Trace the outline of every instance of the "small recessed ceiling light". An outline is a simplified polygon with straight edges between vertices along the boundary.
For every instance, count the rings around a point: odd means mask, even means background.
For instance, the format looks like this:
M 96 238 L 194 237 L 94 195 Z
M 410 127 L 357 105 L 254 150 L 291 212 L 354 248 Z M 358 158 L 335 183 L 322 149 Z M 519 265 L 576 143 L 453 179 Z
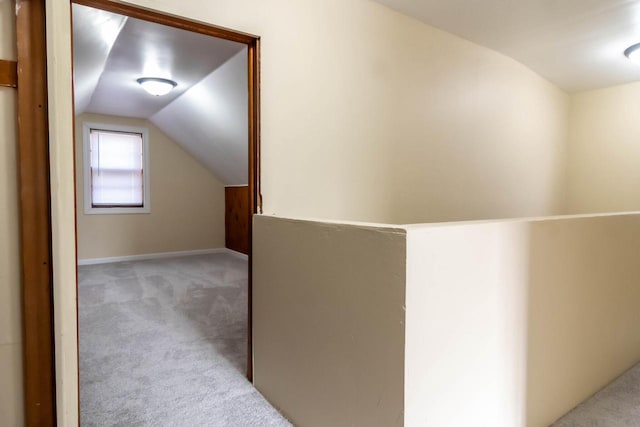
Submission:
M 160 96 L 165 95 L 178 85 L 175 81 L 162 78 L 156 78 L 146 77 L 137 79 L 137 82 L 150 94 L 154 96 Z
M 631 60 L 637 63 L 640 63 L 640 43 L 638 43 L 631 46 L 624 51 L 625 56 L 629 58 Z

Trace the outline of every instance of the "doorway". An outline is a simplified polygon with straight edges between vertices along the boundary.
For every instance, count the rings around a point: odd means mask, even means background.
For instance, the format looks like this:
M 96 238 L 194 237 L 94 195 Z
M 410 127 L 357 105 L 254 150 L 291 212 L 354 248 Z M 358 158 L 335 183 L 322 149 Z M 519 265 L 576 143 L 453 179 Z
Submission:
M 203 424 L 208 419 L 220 419 L 236 405 L 235 393 L 254 405 L 257 411 L 270 409 L 252 387 L 239 380 L 237 373 L 248 365 L 248 231 L 245 226 L 250 216 L 248 194 L 248 48 L 245 44 L 80 4 L 71 5 L 74 54 L 74 96 L 76 127 L 76 170 L 78 277 L 78 315 L 80 398 L 80 419 L 89 425 L 120 424 Z M 243 240 L 242 249 L 226 244 Z
M 145 21 L 241 44 L 246 47 L 247 89 L 247 186 L 249 214 L 257 213 L 260 207 L 259 190 L 259 80 L 258 75 L 259 39 L 252 36 L 110 1 L 79 1 L 74 3 L 80 5 Z M 53 364 L 41 363 L 46 359 L 53 356 L 53 328 L 51 315 L 45 315 L 54 311 L 50 287 L 44 290 L 31 280 L 25 280 L 24 290 L 25 346 L 25 405 L 28 423 L 34 419 L 38 425 L 55 425 L 55 397 L 51 385 L 55 378 Z M 23 235 L 23 273 L 27 277 L 34 277 L 51 285 L 53 274 L 50 267 L 51 251 L 51 219 L 50 210 L 43 207 L 50 204 L 48 189 L 50 185 L 48 177 L 41 172 L 36 176 L 28 176 L 28 172 L 42 166 L 42 160 L 48 158 L 48 148 L 45 144 L 35 147 L 29 147 L 25 137 L 27 126 L 31 126 L 31 132 L 41 132 L 46 139 L 46 116 L 32 118 L 31 124 L 26 120 L 27 114 L 20 114 L 23 125 L 19 139 L 20 149 L 29 148 L 38 152 L 35 156 L 31 154 L 20 157 L 20 166 L 25 173 L 21 181 L 22 188 L 33 186 L 44 190 L 32 195 L 40 207 L 32 209 L 39 215 L 31 215 L 25 207 L 25 201 L 23 197 L 22 221 Z M 251 247 L 249 243 L 248 254 L 247 348 L 246 377 L 252 379 L 251 345 Z M 36 44 L 29 54 L 43 65 L 46 57 L 43 44 Z M 44 20 L 29 22 L 29 30 L 43 35 Z M 42 264 L 39 256 L 33 257 L 33 249 L 36 245 L 48 259 Z M 31 76 L 22 74 L 23 87 L 27 87 L 27 78 L 38 79 L 37 68 Z M 45 240 L 33 239 L 28 230 L 38 231 Z M 38 108 L 46 107 L 46 96 L 44 100 L 35 98 L 31 102 L 39 103 Z M 39 354 L 46 345 L 51 350 L 48 354 Z M 24 113 L 29 110 L 23 101 L 20 111 Z M 249 239 L 251 235 L 251 221 L 247 220 Z M 38 310 L 34 310 L 34 301 L 41 305 Z M 45 94 L 47 85 L 39 85 Z M 22 66 L 27 70 L 27 61 L 23 61 Z M 33 34 L 23 34 L 22 42 L 28 36 Z M 43 9 L 35 10 L 44 16 Z M 18 33 L 21 27 L 18 19 Z M 43 291 L 49 292 L 48 298 Z M 21 11 L 25 16 L 28 11 Z

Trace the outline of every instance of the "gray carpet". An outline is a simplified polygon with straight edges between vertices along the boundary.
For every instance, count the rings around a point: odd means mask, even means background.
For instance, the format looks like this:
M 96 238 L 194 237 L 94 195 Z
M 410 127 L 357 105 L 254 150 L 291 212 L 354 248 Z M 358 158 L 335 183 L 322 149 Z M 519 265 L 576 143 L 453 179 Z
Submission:
M 80 394 L 81 421 L 84 426 L 291 426 L 245 378 L 246 361 L 247 262 L 227 254 L 211 255 L 87 266 L 79 267 Z
M 640 427 L 640 364 L 632 368 L 606 387 L 553 424 L 552 427 Z

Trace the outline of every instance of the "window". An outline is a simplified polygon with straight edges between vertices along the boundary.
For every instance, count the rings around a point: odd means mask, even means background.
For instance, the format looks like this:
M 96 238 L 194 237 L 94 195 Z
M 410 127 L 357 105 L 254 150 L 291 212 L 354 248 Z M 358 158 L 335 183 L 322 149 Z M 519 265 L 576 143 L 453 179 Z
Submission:
M 139 128 L 93 123 L 84 123 L 83 130 L 84 164 L 84 206 L 86 214 L 150 213 L 149 180 L 148 130 L 144 128 Z

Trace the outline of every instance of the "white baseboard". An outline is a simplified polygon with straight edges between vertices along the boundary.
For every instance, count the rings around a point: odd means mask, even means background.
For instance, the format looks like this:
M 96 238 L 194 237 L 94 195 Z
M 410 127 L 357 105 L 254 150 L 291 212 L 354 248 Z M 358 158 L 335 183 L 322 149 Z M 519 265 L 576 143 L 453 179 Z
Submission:
M 221 253 L 225 253 L 247 260 L 249 256 L 226 248 L 216 248 L 214 249 L 194 250 L 144 254 L 124 256 L 100 258 L 78 259 L 78 266 L 112 263 L 146 260 L 166 258 L 170 258 L 188 256 Z
M 244 254 L 240 252 L 236 251 L 226 248 L 223 250 L 229 254 L 244 260 L 248 260 L 248 255 Z

